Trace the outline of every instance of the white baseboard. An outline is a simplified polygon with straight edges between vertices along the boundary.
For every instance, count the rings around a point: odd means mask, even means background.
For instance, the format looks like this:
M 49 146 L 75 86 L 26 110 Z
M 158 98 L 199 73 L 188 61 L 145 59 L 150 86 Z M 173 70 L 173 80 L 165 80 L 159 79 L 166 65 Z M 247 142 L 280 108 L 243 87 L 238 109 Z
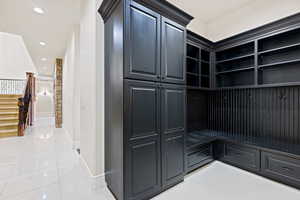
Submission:
M 80 149 L 80 141 L 73 141 L 73 149 L 76 149 L 74 150 L 79 149 Z
M 105 180 L 105 173 L 97 175 L 96 176 L 92 174 L 92 173 L 86 162 L 82 156 L 80 154 L 80 159 L 81 163 L 86 170 L 90 178 L 91 184 L 91 189 L 95 191 L 96 190 L 97 190 L 107 187 Z

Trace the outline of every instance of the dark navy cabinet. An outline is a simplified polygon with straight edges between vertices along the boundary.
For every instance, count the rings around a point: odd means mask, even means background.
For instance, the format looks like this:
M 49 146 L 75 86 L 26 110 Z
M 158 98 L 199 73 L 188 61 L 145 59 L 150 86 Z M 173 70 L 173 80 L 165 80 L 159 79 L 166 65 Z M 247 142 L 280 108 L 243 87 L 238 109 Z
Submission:
M 105 143 L 105 166 L 106 180 L 108 187 L 118 200 L 137 200 L 148 199 L 183 180 L 185 173 L 185 135 L 186 129 L 185 124 L 186 94 L 185 87 L 186 25 L 191 21 L 192 17 L 166 1 L 132 0 L 104 0 L 99 11 L 105 21 L 105 87 L 106 91 L 105 98 L 106 103 L 105 112 Z
M 162 20 L 162 32 L 161 39 L 162 37 L 161 60 L 161 71 L 162 81 L 164 82 L 184 84 L 186 79 L 185 76 L 185 57 L 186 53 L 185 49 L 186 31 L 184 27 L 168 19 L 163 17 Z
M 183 180 L 183 177 L 185 173 L 185 111 L 186 99 L 185 90 L 184 86 L 177 85 L 163 84 L 161 92 L 162 96 L 161 100 L 162 104 L 161 110 L 162 114 L 162 120 L 161 118 L 162 128 L 162 168 L 162 172 L 163 187 L 165 188 L 170 186 Z
M 161 16 L 157 13 L 141 5 L 134 2 L 131 2 L 129 6 L 126 9 L 128 16 L 126 29 L 126 43 L 128 47 L 126 50 L 127 58 L 124 68 L 125 72 L 125 78 L 131 78 L 135 79 L 155 81 L 159 81 L 161 77 L 160 74 L 160 60 L 161 38 Z

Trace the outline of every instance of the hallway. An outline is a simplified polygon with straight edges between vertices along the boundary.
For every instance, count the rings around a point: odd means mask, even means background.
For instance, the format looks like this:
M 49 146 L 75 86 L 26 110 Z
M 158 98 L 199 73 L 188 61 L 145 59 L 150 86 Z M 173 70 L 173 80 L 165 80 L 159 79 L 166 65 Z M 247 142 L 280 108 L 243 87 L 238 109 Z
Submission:
M 43 199 L 56 200 L 88 200 L 90 199 L 109 200 L 113 198 L 107 190 L 92 190 L 97 187 L 90 177 L 78 154 L 73 151 L 71 141 L 66 133 L 61 129 L 56 129 L 47 123 L 50 119 L 46 119 L 38 122 L 34 128 L 29 128 L 26 136 L 13 138 L 3 139 L 0 140 L 0 200 L 39 200 Z

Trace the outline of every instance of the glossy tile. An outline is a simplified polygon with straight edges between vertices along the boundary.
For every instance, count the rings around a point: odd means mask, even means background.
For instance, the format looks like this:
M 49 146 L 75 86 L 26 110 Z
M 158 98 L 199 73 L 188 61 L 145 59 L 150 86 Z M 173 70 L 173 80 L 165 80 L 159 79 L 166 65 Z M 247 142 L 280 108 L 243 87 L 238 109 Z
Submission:
M 28 175 L 20 176 L 8 180 L 2 194 L 3 197 L 7 197 L 20 194 L 25 192 L 29 192 L 36 189 L 50 185 L 56 183 L 58 183 L 58 173 L 56 169 L 55 170 L 49 171 L 45 171 L 32 174 Z
M 96 179 L 91 177 L 77 152 L 72 149 L 72 143 L 66 132 L 62 129 L 55 129 L 53 123 L 48 125 L 46 120 L 29 129 L 25 137 L 18 138 L 0 139 L 0 200 L 115 200 L 113 196 L 106 187 L 98 187 Z M 153 198 L 153 200 L 196 200 L 200 199 L 219 200 L 263 200 L 267 199 L 278 200 L 300 200 L 300 191 L 255 175 L 231 166 L 219 162 L 215 162 L 203 168 L 202 168 L 187 176 L 184 182 Z
M 197 199 L 202 198 L 200 199 L 219 200 L 263 200 L 267 199 L 278 200 L 286 199 L 293 200 L 300 200 L 300 191 L 295 189 L 278 183 L 237 168 L 225 164 L 218 161 L 196 171 L 187 177 L 184 182 L 154 198 L 154 200 L 162 200 Z
M 40 189 L 33 190 L 29 192 L 22 193 L 22 194 L 6 198 L 5 200 L 61 200 L 60 193 L 59 185 L 57 184 L 53 184 L 46 187 L 38 188 Z

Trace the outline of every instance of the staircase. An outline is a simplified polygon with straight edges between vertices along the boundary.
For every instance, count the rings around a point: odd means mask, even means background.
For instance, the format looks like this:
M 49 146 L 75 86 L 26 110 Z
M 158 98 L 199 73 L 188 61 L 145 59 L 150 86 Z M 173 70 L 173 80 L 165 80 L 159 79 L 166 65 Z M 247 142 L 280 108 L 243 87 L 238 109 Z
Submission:
M 18 108 L 18 98 L 22 96 L 23 95 L 14 95 L 0 94 L 0 138 L 6 137 L 17 136 L 18 136 L 18 120 L 19 122 L 18 113 L 19 113 Z

